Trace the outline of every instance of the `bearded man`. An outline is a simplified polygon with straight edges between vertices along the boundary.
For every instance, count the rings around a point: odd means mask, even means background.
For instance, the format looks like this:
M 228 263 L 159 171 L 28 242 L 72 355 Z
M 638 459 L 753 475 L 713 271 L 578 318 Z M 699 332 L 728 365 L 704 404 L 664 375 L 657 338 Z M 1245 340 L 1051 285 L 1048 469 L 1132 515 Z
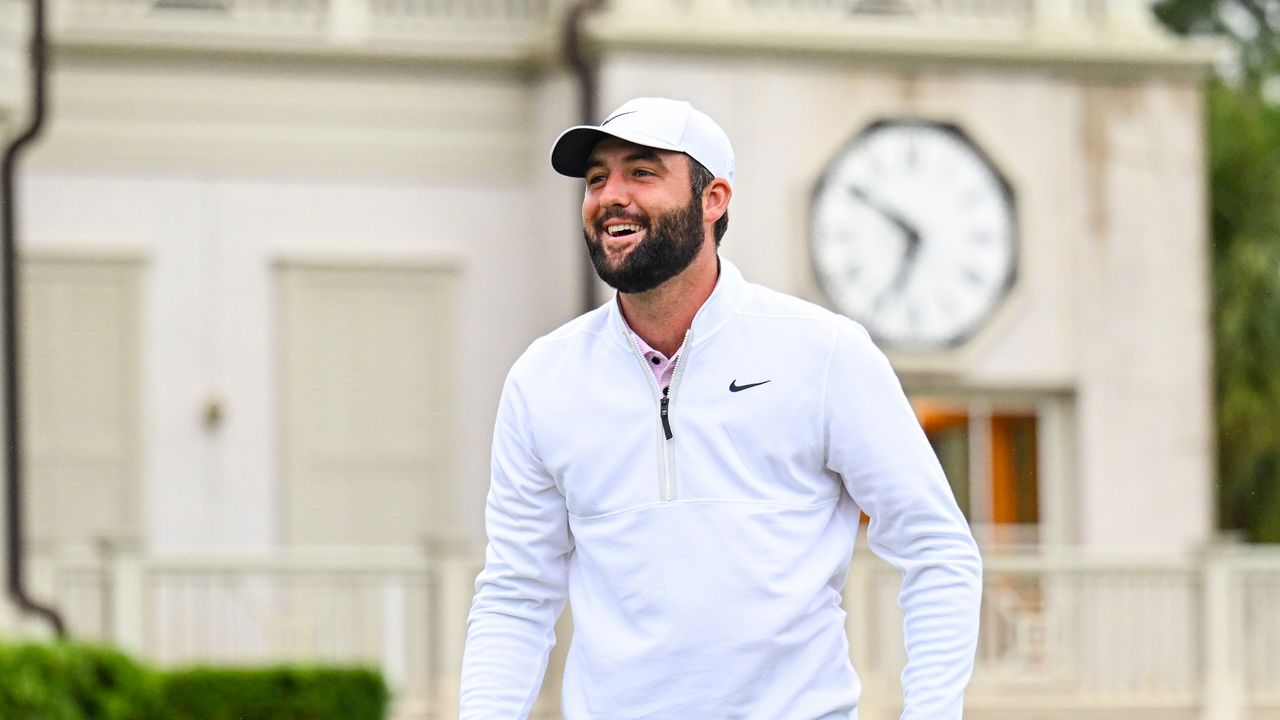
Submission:
M 869 516 L 868 545 L 904 573 L 900 600 L 905 613 L 904 720 L 958 720 L 974 657 L 981 586 L 980 555 L 941 470 L 886 359 L 857 323 L 805 302 L 746 282 L 737 268 L 717 255 L 732 192 L 735 158 L 728 138 L 715 122 L 683 101 L 641 97 L 623 105 L 598 126 L 570 127 L 553 144 L 550 163 L 559 174 L 584 179 L 583 238 L 599 276 L 618 291 L 615 298 L 537 341 L 516 361 L 504 385 L 495 428 L 486 521 L 489 543 L 471 612 L 462 673 L 462 720 L 527 718 L 541 685 L 557 618 L 569 598 L 575 627 L 561 691 L 566 720 L 827 720 L 856 718 L 860 687 L 850 656 L 840 600 L 862 511 Z

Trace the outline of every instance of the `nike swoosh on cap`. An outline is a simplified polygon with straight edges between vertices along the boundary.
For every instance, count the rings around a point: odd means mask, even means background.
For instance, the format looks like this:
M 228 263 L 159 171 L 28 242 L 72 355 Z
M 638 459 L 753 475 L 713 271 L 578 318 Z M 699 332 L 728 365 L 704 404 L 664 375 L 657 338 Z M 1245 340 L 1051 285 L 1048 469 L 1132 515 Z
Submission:
M 619 113 L 608 118 L 602 122 L 600 126 L 602 127 L 610 122 L 620 117 L 638 112 L 639 111 L 630 111 L 626 112 Z

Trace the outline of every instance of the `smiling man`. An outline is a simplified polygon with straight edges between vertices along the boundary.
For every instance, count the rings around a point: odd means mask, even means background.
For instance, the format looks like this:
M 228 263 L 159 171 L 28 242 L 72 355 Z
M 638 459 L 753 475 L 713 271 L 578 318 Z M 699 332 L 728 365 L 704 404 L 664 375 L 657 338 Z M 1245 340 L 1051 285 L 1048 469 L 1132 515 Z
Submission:
M 469 621 L 461 690 L 463 720 L 526 718 L 539 691 L 558 616 L 569 598 L 575 627 L 561 694 L 566 720 L 827 720 L 856 718 L 860 686 L 851 662 L 840 602 L 861 512 L 867 512 L 869 547 L 904 573 L 901 595 L 908 662 L 903 676 L 905 720 L 958 720 L 973 661 L 981 585 L 981 559 L 951 491 L 888 363 L 858 324 L 815 306 L 746 282 L 737 268 L 717 255 L 732 192 L 735 159 L 728 138 L 715 122 L 683 101 L 643 97 L 624 104 L 599 125 L 569 128 L 555 141 L 550 160 L 557 173 L 585 180 L 582 214 L 585 244 L 600 277 L 619 292 L 614 299 L 535 342 L 514 365 L 504 387 L 496 422 L 486 520 L 489 543 Z
M 652 203 L 670 202 L 671 197 L 678 197 L 671 185 L 679 187 L 689 183 L 694 170 L 676 154 L 666 153 L 673 161 L 674 168 L 655 149 L 640 147 L 614 138 L 600 142 L 595 148 L 587 168 L 588 202 L 584 209 L 584 237 L 597 272 L 606 283 L 624 294 L 637 295 L 654 289 L 689 266 L 706 245 L 702 240 L 703 198 L 690 189 L 688 202 L 655 218 L 644 211 Z M 619 192 L 636 194 L 634 209 L 630 209 L 615 196 Z M 721 187 L 716 188 L 716 200 L 728 201 L 728 184 L 721 179 Z M 629 187 L 618 181 L 619 170 L 624 177 L 629 174 L 638 181 Z M 615 179 L 613 183 L 606 182 L 612 169 Z M 727 218 L 724 208 L 718 208 L 720 215 Z

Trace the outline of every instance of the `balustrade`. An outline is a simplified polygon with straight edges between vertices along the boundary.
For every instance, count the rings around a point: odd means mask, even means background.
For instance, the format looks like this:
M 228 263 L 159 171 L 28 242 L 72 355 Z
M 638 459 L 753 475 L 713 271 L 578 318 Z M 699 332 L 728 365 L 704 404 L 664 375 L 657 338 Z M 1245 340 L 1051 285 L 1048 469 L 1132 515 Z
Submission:
M 430 52 L 435 45 L 474 45 L 480 53 L 501 45 L 500 55 L 544 55 L 553 48 L 568 0 L 52 0 L 55 40 L 123 45 L 158 42 L 225 47 L 229 38 L 269 50 L 281 41 L 310 43 L 315 49 L 360 47 L 375 52 Z M 646 21 L 661 20 L 657 29 L 694 17 L 710 28 L 785 29 L 792 31 L 877 33 L 916 38 L 939 32 L 949 37 L 1042 43 L 1048 38 L 1067 38 L 1096 44 L 1122 40 L 1129 43 L 1158 35 L 1146 0 L 839 0 L 629 0 L 607 4 L 600 19 L 625 24 L 644 35 Z M 16 0 L 0 0 L 1 7 Z
M 1071 550 L 987 556 L 984 601 L 976 669 L 967 700 L 975 716 L 995 710 L 1040 710 L 1083 718 L 1108 708 L 1155 708 L 1221 720 L 1280 710 L 1280 551 L 1229 549 L 1186 558 L 1098 557 Z M 467 610 L 481 561 L 479 552 L 455 550 L 424 552 L 287 552 L 266 557 L 203 556 L 145 557 L 122 553 L 36 562 L 32 574 L 41 597 L 57 598 L 75 635 L 118 644 L 158 663 L 303 661 L 380 665 L 397 694 L 396 720 L 453 717 Z M 902 662 L 897 572 L 865 553 L 856 561 L 845 592 L 852 651 L 865 685 L 864 719 L 893 718 Z M 556 676 L 540 708 L 554 716 Z M 13 635 L 18 627 L 0 617 L 0 632 Z M 555 649 L 561 662 L 567 642 Z

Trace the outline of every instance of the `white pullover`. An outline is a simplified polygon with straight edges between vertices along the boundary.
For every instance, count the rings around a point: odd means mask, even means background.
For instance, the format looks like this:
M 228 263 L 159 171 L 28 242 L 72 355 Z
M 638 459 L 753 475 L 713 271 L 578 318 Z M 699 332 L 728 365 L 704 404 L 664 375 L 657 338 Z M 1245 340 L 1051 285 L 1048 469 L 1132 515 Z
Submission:
M 905 612 L 904 720 L 958 720 L 975 650 L 981 583 L 980 556 L 938 463 L 887 361 L 859 325 L 822 308 L 744 281 L 734 265 L 723 260 L 717 287 L 692 322 L 666 399 L 636 349 L 614 300 L 534 342 L 512 368 L 504 387 L 496 422 L 486 520 L 489 543 L 469 619 L 461 689 L 462 720 L 510 720 L 527 717 L 541 685 L 558 615 L 570 598 L 574 625 L 561 696 L 565 720 L 822 720 L 855 718 L 861 686 L 852 666 L 840 603 L 861 509 L 870 517 L 869 546 L 903 573 L 900 602 Z

